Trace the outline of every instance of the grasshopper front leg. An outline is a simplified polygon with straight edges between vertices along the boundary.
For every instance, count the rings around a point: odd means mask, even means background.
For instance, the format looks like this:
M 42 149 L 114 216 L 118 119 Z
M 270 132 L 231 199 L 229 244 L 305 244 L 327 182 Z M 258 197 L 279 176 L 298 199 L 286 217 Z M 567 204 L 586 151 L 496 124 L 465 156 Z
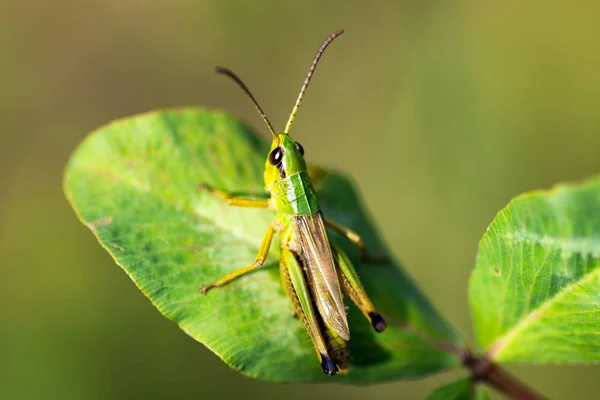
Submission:
M 334 360 L 330 357 L 327 345 L 322 335 L 318 317 L 314 310 L 311 297 L 302 268 L 295 255 L 291 250 L 282 247 L 281 254 L 280 268 L 284 288 L 291 302 L 294 311 L 301 321 L 308 333 L 314 348 L 319 358 L 324 373 L 328 375 L 335 375 L 338 369 Z
M 269 199 L 257 199 L 234 197 L 230 193 L 223 191 L 215 189 L 207 185 L 203 184 L 199 184 L 198 189 L 208 192 L 214 196 L 223 200 L 229 205 L 242 207 L 253 208 L 269 208 L 270 204 Z
M 370 322 L 374 329 L 378 332 L 382 332 L 387 328 L 387 323 L 383 318 L 376 310 L 366 293 L 355 269 L 350 260 L 342 249 L 332 244 L 331 247 L 340 283 L 344 291 L 361 311 Z
M 210 289 L 222 286 L 242 275 L 261 267 L 263 265 L 269 251 L 275 231 L 274 223 L 272 223 L 267 230 L 254 263 L 246 267 L 237 270 L 228 274 L 222 278 L 211 284 L 203 287 L 199 290 L 202 294 L 206 294 Z

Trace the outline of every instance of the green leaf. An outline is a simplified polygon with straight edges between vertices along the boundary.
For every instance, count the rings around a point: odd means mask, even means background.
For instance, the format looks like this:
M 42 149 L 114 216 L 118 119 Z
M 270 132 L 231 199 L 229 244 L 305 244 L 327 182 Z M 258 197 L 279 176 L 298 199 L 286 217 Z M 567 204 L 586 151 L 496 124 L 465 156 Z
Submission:
M 366 383 L 401 378 L 413 378 L 458 365 L 459 360 L 422 337 L 426 336 L 439 343 L 461 342 L 396 263 L 363 266 L 355 248 L 339 237 L 332 237 L 347 249 L 374 303 L 390 323 L 388 331 L 376 334 L 357 309 L 350 309 L 352 368 L 347 376 L 328 377 L 323 374 L 307 334 L 298 319 L 291 316 L 292 310 L 280 280 L 278 264 L 278 239 L 274 244 L 264 267 L 204 296 L 199 293 L 199 288 L 237 269 L 252 263 L 268 225 L 275 216 L 272 210 L 231 207 L 196 188 L 199 183 L 238 193 L 264 193 L 262 173 L 269 146 L 236 119 L 216 111 L 191 109 L 148 113 L 111 123 L 88 137 L 73 154 L 66 169 L 64 184 L 67 197 L 81 220 L 162 314 L 174 321 L 190 336 L 204 344 L 232 367 L 249 376 L 276 381 L 316 381 Z M 329 173 L 316 189 L 326 216 L 360 231 L 371 250 L 383 252 L 382 243 L 361 207 L 357 195 L 345 177 Z
M 439 388 L 427 397 L 427 400 L 488 400 L 489 398 L 487 391 L 483 387 L 474 385 L 473 380 L 468 377 L 466 378 L 462 378 Z
M 549 191 L 537 191 L 517 197 L 495 217 L 481 241 L 476 266 L 471 278 L 469 291 L 471 311 L 478 340 L 481 346 L 487 349 L 493 359 L 504 362 L 515 361 L 569 363 L 588 363 L 600 361 L 600 241 L 600 179 L 595 179 L 576 185 L 560 185 Z

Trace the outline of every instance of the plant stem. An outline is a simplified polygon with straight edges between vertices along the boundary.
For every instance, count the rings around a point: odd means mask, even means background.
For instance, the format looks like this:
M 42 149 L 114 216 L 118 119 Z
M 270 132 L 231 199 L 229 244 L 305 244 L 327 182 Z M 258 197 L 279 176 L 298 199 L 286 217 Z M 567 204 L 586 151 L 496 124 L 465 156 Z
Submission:
M 492 362 L 487 354 L 475 356 L 468 348 L 463 348 L 451 343 L 442 342 L 431 337 L 421 332 L 413 326 L 407 323 L 399 323 L 391 319 L 391 322 L 401 327 L 407 332 L 427 342 L 441 351 L 455 355 L 460 359 L 463 366 L 470 371 L 472 377 L 475 382 L 482 382 L 498 391 L 507 397 L 514 400 L 547 400 L 546 397 L 536 392 L 518 379 L 511 375 L 497 364 Z
M 462 359 L 464 366 L 471 371 L 472 376 L 475 381 L 484 382 L 499 392 L 514 400 L 545 400 L 546 398 L 529 387 L 510 374 L 498 365 L 489 360 L 486 356 L 474 356 L 467 351 Z

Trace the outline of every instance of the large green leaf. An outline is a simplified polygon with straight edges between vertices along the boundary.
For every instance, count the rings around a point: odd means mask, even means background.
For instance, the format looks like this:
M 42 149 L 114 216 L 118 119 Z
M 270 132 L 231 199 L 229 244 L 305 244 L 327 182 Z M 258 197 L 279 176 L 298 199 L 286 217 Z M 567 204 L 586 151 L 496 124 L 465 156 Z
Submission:
M 277 381 L 319 381 L 365 383 L 401 378 L 413 378 L 457 365 L 459 361 L 420 336 L 427 336 L 438 342 L 461 342 L 396 264 L 361 265 L 356 249 L 343 240 L 336 238 L 349 252 L 372 299 L 391 324 L 386 332 L 377 335 L 356 309 L 350 310 L 352 369 L 347 376 L 327 377 L 322 372 L 307 335 L 298 319 L 291 316 L 291 308 L 280 281 L 278 263 L 278 241 L 274 243 L 265 267 L 203 296 L 198 289 L 225 274 L 252 262 L 268 225 L 274 217 L 273 211 L 231 207 L 196 188 L 200 182 L 225 190 L 246 193 L 263 193 L 262 171 L 269 146 L 236 119 L 219 112 L 194 109 L 183 109 L 150 113 L 111 123 L 88 137 L 71 156 L 65 175 L 65 192 L 82 222 L 90 228 L 104 247 L 159 310 L 191 336 L 205 345 L 232 367 L 250 376 Z M 366 244 L 374 251 L 383 251 L 382 243 L 362 210 L 356 194 L 345 177 L 329 173 L 317 188 L 325 214 L 365 235 Z
M 427 397 L 427 400 L 488 400 L 489 396 L 486 389 L 480 386 L 476 386 L 471 378 L 462 378 L 457 380 L 439 388 Z
M 516 361 L 572 363 L 600 362 L 600 178 L 576 185 L 560 185 L 549 191 L 538 191 L 523 195 L 515 199 L 495 217 L 481 241 L 475 270 L 470 281 L 470 304 L 475 328 L 480 345 L 488 350 L 493 359 L 506 362 Z

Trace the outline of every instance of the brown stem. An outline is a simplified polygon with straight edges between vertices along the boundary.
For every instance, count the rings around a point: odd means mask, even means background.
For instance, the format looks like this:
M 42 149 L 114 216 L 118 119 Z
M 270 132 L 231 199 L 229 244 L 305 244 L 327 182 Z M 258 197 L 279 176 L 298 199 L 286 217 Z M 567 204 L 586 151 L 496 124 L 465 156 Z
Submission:
M 463 365 L 471 371 L 472 376 L 475 381 L 483 382 L 487 384 L 508 397 L 515 400 L 546 400 L 547 398 L 540 394 L 534 391 L 522 382 L 510 374 L 498 365 L 492 362 L 485 356 L 476 357 L 468 353 L 463 360 Z
M 490 386 L 507 397 L 514 400 L 547 400 L 546 397 L 536 392 L 525 384 L 514 377 L 498 365 L 489 360 L 487 355 L 475 356 L 469 349 L 459 347 L 452 343 L 438 341 L 421 332 L 413 326 L 407 323 L 400 323 L 389 318 L 388 319 L 391 323 L 400 327 L 409 333 L 427 342 L 441 351 L 455 355 L 460 359 L 463 366 L 469 370 L 474 381 L 478 382 L 482 382 Z

